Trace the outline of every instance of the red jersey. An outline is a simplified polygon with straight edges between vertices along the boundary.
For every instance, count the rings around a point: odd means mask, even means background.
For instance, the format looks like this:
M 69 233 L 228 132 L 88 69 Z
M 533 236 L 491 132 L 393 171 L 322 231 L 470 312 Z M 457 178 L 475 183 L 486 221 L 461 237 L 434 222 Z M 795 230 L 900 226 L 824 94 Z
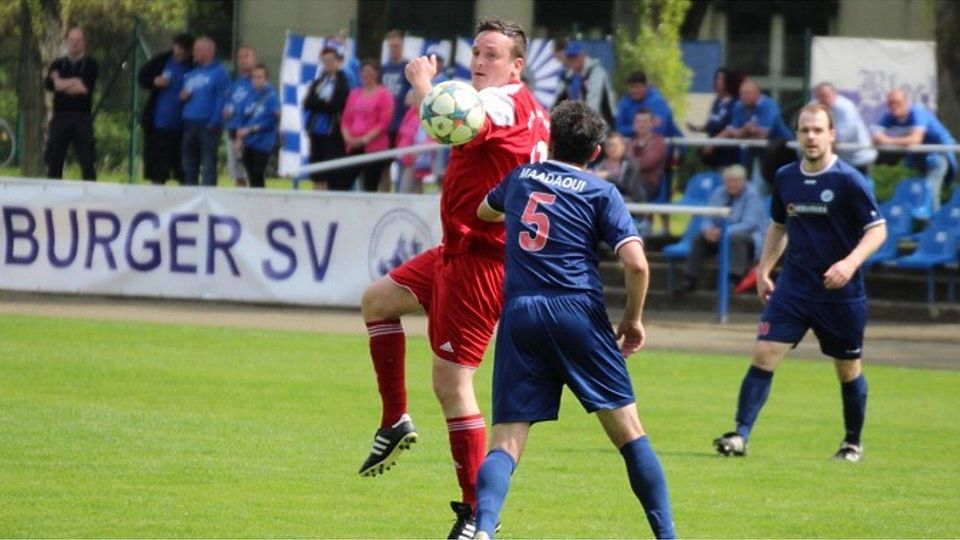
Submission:
M 444 252 L 453 255 L 465 253 L 489 254 L 502 260 L 504 243 L 504 224 L 481 221 L 476 215 L 477 208 L 487 195 L 510 171 L 522 164 L 541 161 L 547 158 L 549 135 L 549 117 L 523 83 L 517 83 L 499 87 L 485 88 L 479 92 L 487 117 L 481 132 L 467 144 L 452 147 L 448 167 L 444 176 L 440 207 Z

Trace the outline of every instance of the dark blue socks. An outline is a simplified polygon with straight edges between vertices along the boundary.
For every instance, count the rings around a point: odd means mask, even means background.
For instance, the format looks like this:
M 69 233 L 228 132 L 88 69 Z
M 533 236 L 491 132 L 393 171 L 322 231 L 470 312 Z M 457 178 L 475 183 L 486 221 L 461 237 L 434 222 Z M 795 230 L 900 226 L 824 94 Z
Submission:
M 843 407 L 844 423 L 846 431 L 845 442 L 859 446 L 861 434 L 864 422 L 868 390 L 868 385 L 862 372 L 857 378 L 849 382 L 841 383 L 841 391 Z
M 676 538 L 667 486 L 661 465 L 646 436 L 642 436 L 622 446 L 620 450 L 625 462 L 631 486 L 636 496 L 639 500 L 646 514 L 650 527 L 657 538 Z
M 512 457 L 504 450 L 495 448 L 488 453 L 479 470 L 477 481 L 477 530 L 486 532 L 492 538 L 509 487 L 511 476 L 515 468 L 515 463 Z
M 772 382 L 773 372 L 767 371 L 751 365 L 742 382 L 738 402 L 738 407 L 736 417 L 736 430 L 746 441 L 761 409 L 767 400 Z

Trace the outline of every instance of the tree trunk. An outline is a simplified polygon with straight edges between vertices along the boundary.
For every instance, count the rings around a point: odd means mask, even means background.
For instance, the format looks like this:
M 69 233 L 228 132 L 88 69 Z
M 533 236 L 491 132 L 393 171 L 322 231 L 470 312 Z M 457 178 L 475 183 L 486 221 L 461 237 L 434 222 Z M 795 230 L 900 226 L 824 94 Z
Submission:
M 957 31 L 960 26 L 960 6 L 953 0 L 939 0 L 936 4 L 936 25 L 935 36 L 937 47 L 938 117 L 955 137 L 960 135 L 960 102 L 958 102 L 958 93 L 960 93 L 960 38 Z
M 46 107 L 44 101 L 43 75 L 37 39 L 34 30 L 30 7 L 27 0 L 20 0 L 20 45 L 19 72 L 18 76 L 20 84 L 19 93 L 19 105 L 23 128 L 21 144 L 21 175 L 28 177 L 40 177 L 46 174 L 43 160 L 46 119 Z
M 53 60 L 60 56 L 63 36 L 62 8 L 60 0 L 41 0 L 39 12 L 32 9 L 29 0 L 20 0 L 20 26 L 21 30 L 19 74 L 20 82 L 20 108 L 23 127 L 21 174 L 28 177 L 45 176 L 44 155 L 46 132 L 52 106 L 52 94 L 45 91 L 44 82 L 47 68 Z

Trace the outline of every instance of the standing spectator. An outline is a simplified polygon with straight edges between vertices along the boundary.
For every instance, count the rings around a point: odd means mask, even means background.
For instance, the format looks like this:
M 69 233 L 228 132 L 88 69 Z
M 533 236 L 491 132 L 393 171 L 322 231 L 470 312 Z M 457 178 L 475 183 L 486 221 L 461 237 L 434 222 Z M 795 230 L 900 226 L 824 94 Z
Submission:
M 263 64 L 258 64 L 252 69 L 251 76 L 252 93 L 236 112 L 241 119 L 236 133 L 237 155 L 241 155 L 250 179 L 250 185 L 255 188 L 263 188 L 265 184 L 265 169 L 277 143 L 278 129 L 280 114 L 280 102 L 275 90 L 269 83 L 267 69 Z
M 394 98 L 393 116 L 388 131 L 390 147 L 395 145 L 398 130 L 406 109 L 404 103 L 405 97 L 411 86 L 405 76 L 405 69 L 408 62 L 403 56 L 404 34 L 401 30 L 391 30 L 385 36 L 388 52 L 388 59 L 380 68 L 382 83 Z
M 871 135 L 856 105 L 848 98 L 839 94 L 834 86 L 828 82 L 822 82 L 814 88 L 815 101 L 830 109 L 834 119 L 837 143 L 853 143 L 868 146 L 855 150 L 837 150 L 837 155 L 855 168 L 864 176 L 868 175 L 870 166 L 876 161 L 878 152 L 875 148 L 870 148 L 871 142 Z
M 227 71 L 215 56 L 215 45 L 212 39 L 204 36 L 196 40 L 193 48 L 194 68 L 185 75 L 184 85 L 179 98 L 183 101 L 183 125 L 182 156 L 185 185 L 197 185 L 200 173 L 205 186 L 215 186 L 217 181 L 217 153 L 222 129 L 222 112 L 226 92 L 230 84 L 230 79 Z
M 746 170 L 743 166 L 736 164 L 723 169 L 723 185 L 716 187 L 711 194 L 708 206 L 730 208 L 731 212 L 727 218 L 729 245 L 729 253 L 728 280 L 730 291 L 734 289 L 755 261 L 762 245 L 766 216 L 762 198 L 753 187 L 747 183 Z M 684 271 L 684 281 L 683 292 L 691 292 L 696 289 L 698 276 L 706 256 L 717 255 L 721 231 L 721 218 L 714 218 L 703 219 L 700 234 L 693 240 Z
M 738 99 L 740 84 L 743 78 L 739 72 L 730 68 L 722 67 L 717 69 L 714 75 L 714 84 L 715 98 L 711 107 L 710 114 L 705 125 L 699 126 L 690 123 L 686 124 L 689 130 L 697 132 L 704 132 L 711 138 L 715 138 L 731 123 L 733 108 Z M 709 167 L 725 167 L 739 162 L 739 149 L 735 147 L 723 147 L 703 146 L 700 151 L 702 162 Z
M 156 55 L 138 71 L 138 84 L 150 91 L 141 119 L 144 135 L 144 176 L 154 184 L 163 185 L 171 175 L 182 182 L 183 177 L 181 158 L 182 106 L 179 97 L 185 74 L 190 68 L 190 53 L 193 46 L 193 36 L 183 33 L 174 37 L 171 50 Z
M 769 191 L 768 185 L 773 179 L 773 175 L 779 167 L 796 159 L 795 153 L 786 147 L 786 142 L 792 139 L 792 135 L 781 117 L 780 108 L 775 100 L 762 94 L 755 81 L 748 79 L 743 79 L 739 91 L 740 100 L 734 105 L 731 123 L 717 136 L 723 138 L 754 139 L 764 139 L 769 141 L 767 148 L 761 152 L 751 151 L 741 152 L 741 163 L 753 169 L 752 180 L 759 193 L 766 195 Z M 762 156 L 759 162 L 754 159 L 758 156 Z
M 890 92 L 887 99 L 889 111 L 880 118 L 880 125 L 872 138 L 877 145 L 893 145 L 905 147 L 920 144 L 956 144 L 955 139 L 931 112 L 919 104 L 910 104 L 905 93 L 901 90 L 897 89 Z M 933 196 L 933 211 L 939 210 L 942 187 L 946 182 L 948 186 L 959 169 L 955 153 L 951 151 L 942 153 L 907 153 L 906 164 L 925 173 L 927 183 Z
M 83 29 L 73 28 L 67 33 L 67 55 L 59 58 L 51 64 L 45 82 L 46 89 L 53 92 L 53 115 L 49 124 L 48 140 L 45 154 L 48 178 L 62 179 L 63 167 L 68 147 L 72 143 L 79 162 L 84 180 L 96 181 L 95 160 L 95 140 L 92 115 L 92 97 L 99 72 L 98 63 L 86 54 L 87 46 Z
M 452 79 L 447 73 L 446 60 L 441 51 L 439 44 L 435 43 L 427 47 L 423 55 L 429 57 L 432 55 L 436 58 L 437 64 L 437 76 L 430 82 L 435 85 Z M 405 103 L 405 106 L 409 107 L 410 105 Z
M 557 103 L 567 100 L 582 101 L 593 110 L 599 113 L 609 127 L 614 127 L 614 108 L 615 98 L 608 74 L 599 61 L 586 55 L 582 42 L 578 41 L 570 41 L 564 51 L 567 68 L 561 77 L 557 97 Z
M 362 86 L 351 91 L 347 98 L 341 125 L 341 129 L 347 152 L 351 154 L 367 153 L 385 150 L 390 147 L 388 131 L 394 112 L 394 102 L 390 91 L 380 83 L 379 65 L 371 59 L 361 63 L 361 74 Z M 357 172 L 363 173 L 363 189 L 368 192 L 389 190 L 389 183 L 383 184 L 382 177 L 392 160 L 388 159 L 365 164 L 352 170 L 349 178 L 354 178 Z
M 240 115 L 240 111 L 253 92 L 251 77 L 252 71 L 256 63 L 256 55 L 251 47 L 242 47 L 237 51 L 236 68 L 236 77 L 228 89 L 223 110 L 223 116 L 227 133 L 227 167 L 228 173 L 238 186 L 246 186 L 248 175 L 242 155 L 237 153 L 237 149 L 244 145 L 238 145 L 237 131 L 243 120 Z
M 416 155 L 410 154 L 399 157 L 397 161 L 400 168 L 398 192 L 407 193 L 423 193 L 423 180 L 426 175 L 431 173 L 433 168 L 434 152 L 428 151 Z M 414 93 L 412 89 L 407 95 L 405 102 L 407 109 L 398 133 L 396 148 L 400 148 L 425 143 L 429 141 L 421 123 Z
M 653 116 L 654 131 L 665 137 L 683 136 L 681 132 L 674 122 L 672 112 L 667 101 L 656 88 L 648 84 L 645 72 L 638 70 L 629 75 L 627 81 L 627 94 L 620 99 L 617 104 L 616 129 L 627 138 L 635 137 L 634 124 L 634 119 L 638 110 L 642 108 L 647 109 Z
M 765 307 L 762 313 L 750 366 L 741 384 L 735 416 L 736 428 L 713 441 L 717 452 L 727 456 L 745 456 L 752 429 L 769 395 L 775 370 L 784 357 L 812 329 L 824 354 L 833 358 L 841 392 L 844 438 L 833 458 L 855 462 L 862 458 L 861 438 L 867 402 L 868 385 L 862 371 L 863 340 L 868 308 L 861 265 L 886 239 L 886 225 L 862 175 L 833 154 L 834 131 L 830 111 L 820 104 L 804 106 L 799 115 L 796 137 L 803 159 L 780 169 L 776 175 L 771 205 L 771 224 L 767 229 L 757 274 L 757 294 Z M 770 274 L 783 255 L 782 269 L 775 285 Z M 812 403 L 805 399 L 801 407 L 808 408 Z
M 603 146 L 603 159 L 591 167 L 591 172 L 597 177 L 608 181 L 615 185 L 618 191 L 627 199 L 632 200 L 628 185 L 632 172 L 630 161 L 626 156 L 627 142 L 622 135 L 615 131 L 610 131 L 607 136 Z
M 315 163 L 343 157 L 346 153 L 341 130 L 341 119 L 350 89 L 346 75 L 341 68 L 342 56 L 337 48 L 328 46 L 323 49 L 320 55 L 322 70 L 319 76 L 310 86 L 304 99 L 303 106 L 306 116 L 306 130 L 310 139 L 310 162 Z M 314 183 L 315 189 L 322 190 L 330 189 L 339 190 L 348 190 L 353 179 L 345 186 L 347 179 L 342 169 L 311 174 L 311 179 Z
M 646 336 L 642 318 L 650 271 L 638 233 L 620 196 L 610 186 L 582 170 L 596 156 L 606 127 L 599 115 L 581 103 L 563 103 L 556 108 L 551 126 L 551 161 L 519 167 L 487 195 L 476 211 L 481 219 L 506 223 L 504 306 L 497 337 L 493 384 L 493 428 L 491 448 L 479 469 L 476 538 L 491 538 L 533 423 L 558 419 L 563 385 L 569 388 L 588 412 L 595 413 L 610 440 L 622 456 L 630 484 L 656 538 L 676 538 L 665 473 L 638 416 L 634 393 L 625 360 L 644 345 Z M 613 249 L 622 263 L 627 299 L 622 318 L 614 332 L 607 314 L 596 252 L 600 240 Z M 563 186 L 534 178 L 564 178 Z

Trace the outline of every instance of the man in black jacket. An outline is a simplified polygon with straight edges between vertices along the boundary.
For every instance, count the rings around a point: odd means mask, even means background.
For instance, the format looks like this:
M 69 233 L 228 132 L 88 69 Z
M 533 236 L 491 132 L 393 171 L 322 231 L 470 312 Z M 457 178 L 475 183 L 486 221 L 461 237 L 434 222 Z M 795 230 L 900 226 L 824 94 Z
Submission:
M 48 167 L 48 178 L 62 179 L 64 161 L 68 147 L 72 143 L 85 180 L 96 181 L 95 160 L 95 142 L 92 118 L 92 97 L 99 72 L 98 63 L 86 54 L 86 43 L 83 29 L 73 27 L 67 35 L 67 55 L 54 61 L 49 68 L 45 84 L 46 90 L 54 92 L 53 105 L 53 115 L 50 121 L 45 159 Z
M 141 87 L 151 90 L 140 121 L 144 131 L 144 176 L 155 184 L 163 185 L 171 175 L 180 181 L 183 177 L 181 162 L 182 104 L 179 97 L 183 82 L 183 76 L 191 67 L 190 53 L 194 39 L 189 34 L 179 34 L 174 37 L 171 50 L 156 55 L 138 71 L 138 80 Z

